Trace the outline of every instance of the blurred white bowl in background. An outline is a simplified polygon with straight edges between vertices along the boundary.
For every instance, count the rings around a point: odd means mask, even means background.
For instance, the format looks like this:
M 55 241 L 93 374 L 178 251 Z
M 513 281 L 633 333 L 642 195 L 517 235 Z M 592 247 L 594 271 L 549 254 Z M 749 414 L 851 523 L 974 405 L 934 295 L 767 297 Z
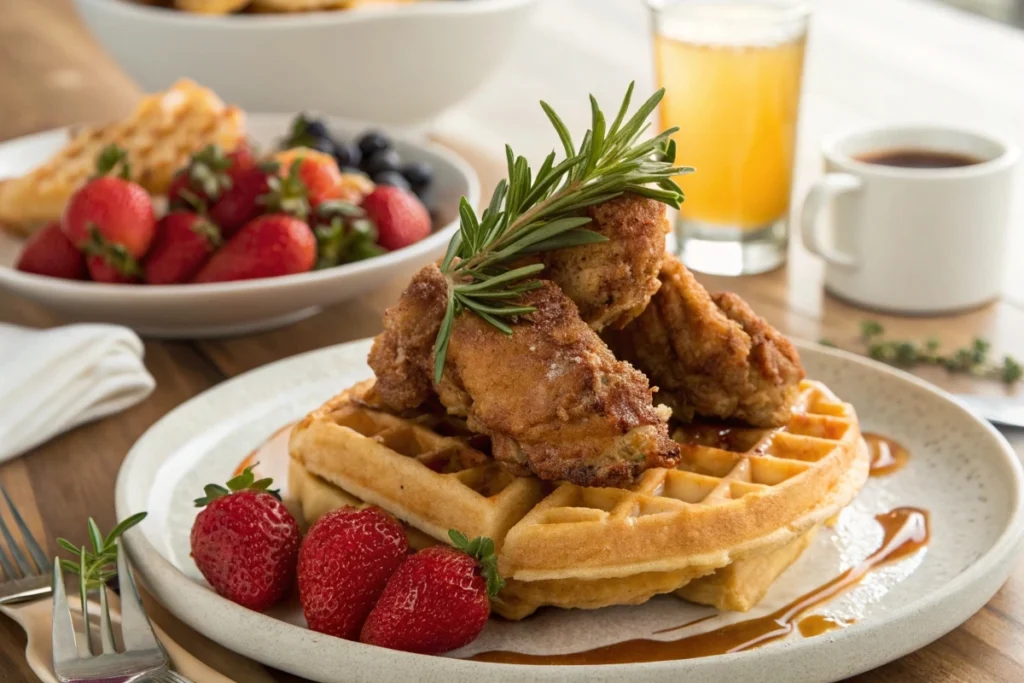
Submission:
M 74 0 L 87 26 L 126 72 L 149 93 L 164 89 L 183 76 L 215 90 L 224 100 L 250 111 L 283 112 L 311 110 L 389 124 L 410 126 L 425 123 L 472 93 L 513 50 L 514 41 L 539 0 L 434 0 L 394 6 L 370 6 L 352 10 L 290 14 L 202 15 L 134 4 L 126 0 Z

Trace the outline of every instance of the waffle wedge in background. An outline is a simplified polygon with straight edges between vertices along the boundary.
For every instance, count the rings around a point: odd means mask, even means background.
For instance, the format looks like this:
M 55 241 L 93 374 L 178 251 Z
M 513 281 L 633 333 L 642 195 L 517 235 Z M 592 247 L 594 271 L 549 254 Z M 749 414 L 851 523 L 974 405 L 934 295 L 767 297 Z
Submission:
M 868 458 L 853 409 L 817 382 L 804 381 L 789 424 L 779 429 L 734 431 L 690 425 L 677 429 L 675 436 L 683 445 L 683 462 L 677 469 L 650 469 L 629 489 L 592 488 L 513 477 L 488 457 L 486 440 L 467 431 L 462 423 L 440 414 L 400 417 L 373 409 L 362 402 L 373 381 L 350 388 L 305 418 L 294 430 L 290 444 L 291 463 L 290 488 L 308 523 L 340 505 L 371 503 L 390 511 L 408 527 L 412 546 L 447 541 L 449 528 L 494 539 L 502 574 L 509 581 L 493 604 L 497 614 L 519 620 L 545 604 L 574 609 L 641 603 L 658 594 L 673 592 L 687 599 L 728 609 L 745 610 L 757 603 L 774 580 L 803 552 L 818 527 L 849 503 L 868 478 Z
M 186 165 L 192 154 L 213 143 L 230 152 L 245 140 L 245 116 L 240 109 L 227 105 L 211 91 L 189 80 L 181 80 L 166 91 L 146 96 L 126 120 L 95 126 L 87 126 L 74 131 L 68 143 L 46 162 L 26 175 L 0 182 L 0 225 L 17 234 L 27 235 L 46 222 L 59 219 L 70 196 L 94 173 L 97 154 L 107 145 L 116 144 L 127 152 L 132 178 L 154 195 L 166 192 L 174 172 Z

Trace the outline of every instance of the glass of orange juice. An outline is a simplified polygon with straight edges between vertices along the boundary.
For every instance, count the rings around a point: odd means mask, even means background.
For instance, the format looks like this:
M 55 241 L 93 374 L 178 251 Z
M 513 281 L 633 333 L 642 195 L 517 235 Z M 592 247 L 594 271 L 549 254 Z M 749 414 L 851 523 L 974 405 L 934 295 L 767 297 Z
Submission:
M 679 127 L 675 136 L 679 158 L 697 171 L 677 179 L 686 196 L 675 227 L 682 260 L 695 271 L 725 275 L 753 274 L 773 269 L 785 262 L 796 131 L 809 11 L 808 0 L 648 0 L 653 18 L 656 76 L 666 91 L 660 110 L 662 128 Z

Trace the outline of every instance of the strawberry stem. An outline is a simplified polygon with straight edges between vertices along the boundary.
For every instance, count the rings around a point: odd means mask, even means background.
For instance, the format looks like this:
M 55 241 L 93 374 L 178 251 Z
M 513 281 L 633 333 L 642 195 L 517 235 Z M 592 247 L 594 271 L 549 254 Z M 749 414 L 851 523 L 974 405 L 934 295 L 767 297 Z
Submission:
M 125 180 L 130 180 L 130 167 L 127 152 L 116 144 L 112 143 L 102 149 L 97 157 L 96 168 L 97 172 L 94 177 L 99 177 L 108 175 L 120 164 L 121 168 L 117 176 Z
M 204 487 L 205 496 L 195 499 L 194 502 L 196 507 L 204 507 L 216 499 L 237 492 L 249 490 L 268 493 L 281 500 L 280 492 L 277 488 L 272 490 L 268 487 L 274 482 L 270 477 L 256 480 L 252 469 L 257 463 L 252 466 L 246 467 L 242 473 L 227 481 L 226 487 L 218 484 L 209 484 Z
M 497 559 L 493 540 L 487 537 L 477 537 L 471 540 L 463 533 L 455 529 L 449 530 L 449 536 L 455 548 L 474 558 L 478 563 L 482 574 L 487 584 L 488 595 L 493 598 L 505 586 L 505 582 L 498 572 L 497 565 Z
M 88 225 L 90 241 L 84 245 L 83 250 L 87 255 L 99 256 L 112 268 L 122 275 L 133 277 L 142 277 L 142 269 L 137 260 L 129 254 L 123 245 L 107 241 L 100 232 L 99 226 L 91 222 Z

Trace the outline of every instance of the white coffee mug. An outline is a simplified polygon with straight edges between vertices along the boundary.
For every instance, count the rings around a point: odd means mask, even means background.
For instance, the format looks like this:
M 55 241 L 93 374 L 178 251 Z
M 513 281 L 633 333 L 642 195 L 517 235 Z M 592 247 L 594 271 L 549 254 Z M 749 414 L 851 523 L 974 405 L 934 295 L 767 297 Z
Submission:
M 801 219 L 801 238 L 806 248 L 826 261 L 825 288 L 840 297 L 870 308 L 899 313 L 943 313 L 972 308 L 998 298 L 1002 287 L 1014 170 L 1020 151 L 1012 144 L 989 135 L 945 126 L 908 125 L 858 129 L 829 139 L 823 147 L 826 175 L 817 181 L 804 200 Z M 978 163 L 947 168 L 911 168 L 870 163 L 862 159 L 898 151 L 931 152 L 969 157 Z

